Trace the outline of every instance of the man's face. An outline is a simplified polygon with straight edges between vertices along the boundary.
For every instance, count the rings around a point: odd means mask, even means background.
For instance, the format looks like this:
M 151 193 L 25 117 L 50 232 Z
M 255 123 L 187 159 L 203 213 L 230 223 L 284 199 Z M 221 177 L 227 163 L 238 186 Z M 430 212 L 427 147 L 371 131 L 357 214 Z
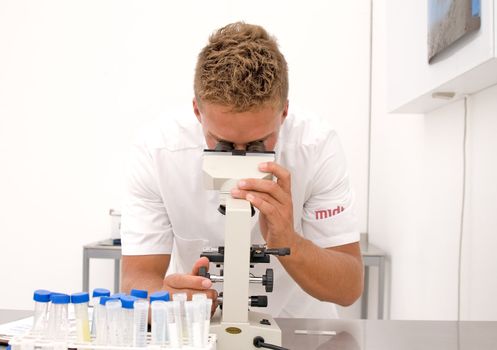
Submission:
M 283 109 L 267 106 L 254 111 L 238 112 L 231 111 L 229 107 L 203 102 L 200 109 L 195 98 L 193 101 L 194 112 L 202 126 L 207 145 L 209 149 L 214 149 L 219 141 L 226 141 L 234 144 L 235 149 L 241 149 L 245 150 L 248 143 L 263 140 L 266 151 L 273 151 L 276 144 L 280 127 L 288 113 L 288 101 Z

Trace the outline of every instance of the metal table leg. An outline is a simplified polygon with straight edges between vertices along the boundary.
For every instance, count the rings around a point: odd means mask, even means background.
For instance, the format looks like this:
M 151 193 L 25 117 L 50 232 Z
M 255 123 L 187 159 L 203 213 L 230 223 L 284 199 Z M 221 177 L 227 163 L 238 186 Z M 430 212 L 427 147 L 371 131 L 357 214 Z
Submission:
M 361 318 L 363 319 L 367 319 L 368 317 L 368 312 L 369 284 L 369 266 L 365 264 L 364 269 L 364 288 L 361 300 Z
M 89 292 L 89 258 L 87 249 L 83 246 L 83 279 L 82 283 L 84 292 Z

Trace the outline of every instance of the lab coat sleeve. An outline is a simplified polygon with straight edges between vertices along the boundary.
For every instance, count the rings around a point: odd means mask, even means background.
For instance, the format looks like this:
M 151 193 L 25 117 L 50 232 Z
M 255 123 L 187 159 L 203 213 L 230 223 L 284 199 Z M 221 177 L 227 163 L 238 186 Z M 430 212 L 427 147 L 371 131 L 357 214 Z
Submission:
M 313 153 L 314 155 L 311 166 L 313 170 L 309 187 L 310 196 L 305 202 L 302 215 L 302 228 L 304 237 L 312 241 L 317 245 L 324 248 L 338 246 L 359 241 L 360 236 L 357 227 L 357 221 L 354 208 L 354 195 L 349 181 L 344 153 L 338 137 L 334 131 L 329 131 L 324 136 L 321 142 L 317 143 Z
M 147 146 L 146 142 L 137 140 L 132 147 L 127 165 L 124 201 L 122 212 L 121 233 L 123 255 L 140 255 L 171 254 L 173 243 L 173 234 L 171 224 L 160 193 L 158 185 L 157 172 L 155 167 L 153 151 Z

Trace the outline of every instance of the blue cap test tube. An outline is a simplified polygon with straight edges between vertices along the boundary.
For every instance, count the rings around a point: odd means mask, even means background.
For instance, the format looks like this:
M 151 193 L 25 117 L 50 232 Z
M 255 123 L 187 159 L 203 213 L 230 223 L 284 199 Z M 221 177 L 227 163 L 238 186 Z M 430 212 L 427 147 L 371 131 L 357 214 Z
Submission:
M 131 289 L 130 294 L 132 296 L 143 299 L 147 299 L 148 297 L 148 291 L 144 290 L 135 289 Z
M 122 307 L 123 323 L 123 332 L 122 330 L 123 337 L 122 346 L 133 346 L 133 336 L 134 314 L 134 303 L 138 298 L 131 296 L 125 296 L 121 298 Z
M 148 316 L 149 304 L 148 300 L 144 299 L 137 299 L 134 303 L 134 308 L 133 331 L 133 347 L 146 347 L 147 343 Z
M 95 310 L 96 314 L 96 343 L 99 345 L 107 345 L 109 337 L 108 336 L 107 317 L 107 313 L 105 305 L 110 300 L 119 300 L 108 296 L 101 296 L 99 300 L 99 304 L 97 305 Z
M 41 335 L 47 332 L 47 330 L 48 304 L 49 306 L 51 291 L 39 289 L 34 292 L 33 300 L 35 301 L 34 312 L 34 316 L 32 330 L 32 334 Z
M 90 336 L 89 321 L 88 312 L 89 294 L 86 292 L 82 292 L 80 293 L 75 293 L 71 295 L 71 302 L 74 306 L 75 315 L 76 321 L 76 326 L 77 342 L 88 342 L 91 340 Z
M 51 304 L 49 314 L 48 334 L 49 338 L 62 341 L 66 340 L 69 332 L 68 309 L 68 305 L 70 301 L 70 296 L 66 294 L 56 293 L 52 293 L 50 297 Z
M 122 317 L 121 300 L 117 298 L 111 298 L 106 301 L 105 305 L 107 321 L 107 329 L 108 333 L 107 338 L 107 345 L 112 346 L 117 346 L 121 345 L 122 339 L 122 333 L 123 329 L 122 325 L 123 321 Z
M 161 346 L 166 345 L 167 339 L 167 324 L 166 320 L 167 314 L 167 305 L 166 305 L 169 300 L 169 292 L 165 291 L 160 291 L 154 293 L 150 295 L 151 310 L 151 338 L 152 344 Z
M 111 292 L 107 289 L 101 288 L 96 288 L 93 290 L 92 297 L 92 301 L 93 311 L 92 315 L 91 334 L 92 336 L 96 336 L 96 322 L 97 324 L 96 318 L 97 310 L 99 303 L 100 297 L 105 296 L 105 297 L 109 297 Z

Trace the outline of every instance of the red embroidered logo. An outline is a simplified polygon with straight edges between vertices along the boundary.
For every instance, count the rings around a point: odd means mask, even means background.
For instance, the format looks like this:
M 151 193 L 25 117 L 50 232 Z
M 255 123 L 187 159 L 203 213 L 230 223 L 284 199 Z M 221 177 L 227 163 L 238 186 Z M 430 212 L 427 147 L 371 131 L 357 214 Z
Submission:
M 323 219 L 334 216 L 344 211 L 344 208 L 342 206 L 338 206 L 334 209 L 315 210 L 315 216 L 316 220 Z

